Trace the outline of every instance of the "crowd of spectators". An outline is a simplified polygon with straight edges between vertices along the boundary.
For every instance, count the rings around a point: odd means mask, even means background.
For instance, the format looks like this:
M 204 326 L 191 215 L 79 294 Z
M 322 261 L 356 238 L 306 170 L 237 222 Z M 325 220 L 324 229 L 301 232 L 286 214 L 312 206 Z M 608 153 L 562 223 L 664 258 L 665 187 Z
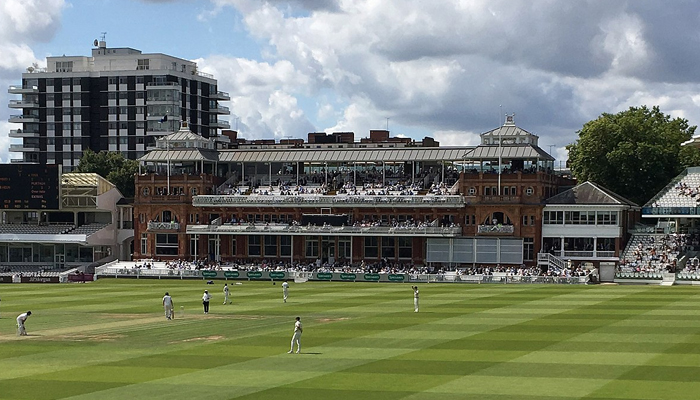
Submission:
M 385 169 L 374 167 L 356 170 L 351 167 L 336 168 L 327 170 L 323 167 L 296 176 L 292 168 L 283 167 L 272 179 L 267 179 L 268 175 L 262 174 L 258 176 L 247 176 L 245 181 L 236 183 L 235 178 L 229 179 L 224 187 L 219 189 L 219 194 L 246 194 L 248 187 L 252 188 L 251 193 L 256 194 L 279 194 L 283 195 L 314 194 L 326 194 L 333 191 L 337 194 L 362 195 L 387 195 L 391 194 L 406 195 L 417 195 L 420 191 L 430 189 L 430 193 L 437 194 L 447 194 L 449 187 L 459 179 L 459 171 L 451 166 L 446 167 L 444 171 L 438 167 L 430 167 L 413 175 L 399 166 L 390 166 Z M 318 193 L 310 192 L 316 190 L 322 190 Z
M 620 263 L 619 270 L 623 272 L 632 272 L 657 273 L 665 271 L 670 272 L 675 272 L 677 268 L 679 256 L 687 249 L 689 235 L 673 233 L 675 234 L 655 235 L 635 235 L 631 244 Z M 691 242 L 698 239 L 691 238 Z
M 591 272 L 579 266 L 575 267 L 568 266 L 561 268 L 552 267 L 548 268 L 519 266 L 483 265 L 459 268 L 439 266 L 418 266 L 410 262 L 395 262 L 384 259 L 370 263 L 363 261 L 353 264 L 340 260 L 331 263 L 323 262 L 319 259 L 314 262 L 289 262 L 289 260 L 239 260 L 224 262 L 211 262 L 204 259 L 195 261 L 179 260 L 174 260 L 162 262 L 155 262 L 148 259 L 141 264 L 135 263 L 134 268 L 154 269 L 158 263 L 170 270 L 177 271 L 215 270 L 262 271 L 270 272 L 274 271 L 295 272 L 364 273 L 395 274 L 430 274 L 460 276 L 490 276 L 499 275 L 517 277 L 586 277 Z
M 675 187 L 676 192 L 677 190 L 677 195 L 695 198 L 697 197 L 696 201 L 700 202 L 700 197 L 697 196 L 700 195 L 700 187 L 692 187 L 684 182 L 679 182 Z

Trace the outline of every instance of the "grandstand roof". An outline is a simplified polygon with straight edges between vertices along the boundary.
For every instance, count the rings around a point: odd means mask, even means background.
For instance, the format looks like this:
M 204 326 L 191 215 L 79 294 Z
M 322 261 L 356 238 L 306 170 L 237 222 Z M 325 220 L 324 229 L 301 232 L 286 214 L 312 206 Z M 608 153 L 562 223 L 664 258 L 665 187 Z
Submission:
M 622 205 L 635 207 L 639 207 L 637 204 L 620 196 L 609 190 L 600 186 L 593 182 L 587 181 L 559 194 L 552 197 L 546 200 L 546 204 L 568 204 L 572 205 L 576 204 L 597 205 Z
M 537 136 L 517 126 L 513 125 L 506 124 L 502 126 L 485 132 L 480 135 L 482 137 L 491 137 L 495 138 L 502 137 L 523 137 L 532 136 L 537 137 Z
M 104 193 L 115 187 L 112 183 L 95 173 L 82 173 L 73 172 L 69 173 L 61 174 L 61 184 L 64 189 L 88 188 L 97 190 L 97 195 Z
M 537 146 L 526 144 L 522 144 L 520 145 L 510 145 L 506 146 L 490 145 L 481 145 L 475 148 L 466 154 L 464 158 L 473 160 L 488 159 L 496 159 L 500 156 L 504 159 L 537 159 L 551 161 L 555 159 Z
M 465 155 L 474 147 L 433 147 L 431 148 L 362 148 L 340 149 L 240 149 L 221 150 L 218 152 L 202 150 L 177 150 L 173 151 L 155 150 L 150 152 L 139 159 L 141 161 L 194 161 L 247 162 L 255 163 L 264 162 L 375 162 L 379 161 L 394 162 L 421 161 L 454 161 L 463 160 Z
M 168 151 L 169 150 L 155 150 L 148 153 L 139 159 L 139 161 L 152 162 L 156 161 L 159 162 L 165 162 L 169 161 L 173 162 L 190 161 L 196 162 L 203 161 L 214 162 L 218 161 L 218 155 L 215 150 L 193 149 L 176 149 Z

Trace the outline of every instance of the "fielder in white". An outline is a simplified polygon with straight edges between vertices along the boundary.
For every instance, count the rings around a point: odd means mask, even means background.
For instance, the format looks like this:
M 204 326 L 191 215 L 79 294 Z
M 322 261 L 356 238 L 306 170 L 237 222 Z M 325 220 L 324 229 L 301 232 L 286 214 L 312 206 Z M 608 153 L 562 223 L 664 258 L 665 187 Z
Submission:
M 25 312 L 27 313 L 23 313 L 18 316 L 16 320 L 17 321 L 18 333 L 19 336 L 27 336 L 27 334 L 25 326 L 25 322 L 29 316 L 31 316 L 32 312 L 30 311 Z
M 208 290 L 205 290 L 203 295 L 202 298 L 202 302 L 204 310 L 204 314 L 208 314 L 209 310 L 210 300 L 211 300 L 211 296 L 208 292 Z
M 301 349 L 300 339 L 302 334 L 302 324 L 300 321 L 300 317 L 296 317 L 296 320 L 294 328 L 294 333 L 291 342 L 291 348 L 289 352 L 288 351 L 289 354 L 293 353 L 294 347 L 295 342 L 297 346 L 297 350 L 296 353 L 299 354 Z
M 162 300 L 163 308 L 164 306 L 165 316 L 167 320 L 171 320 L 173 316 L 173 312 L 174 306 L 172 299 L 168 292 L 166 292 Z
M 285 280 L 282 285 L 283 291 L 283 299 L 284 303 L 286 303 L 288 298 L 288 291 L 289 285 L 287 281 Z
M 417 286 L 412 286 L 412 288 L 414 292 L 414 312 L 419 312 L 419 290 Z
M 224 300 L 223 304 L 231 304 L 231 301 L 229 300 L 230 290 L 226 283 L 223 289 L 224 296 Z

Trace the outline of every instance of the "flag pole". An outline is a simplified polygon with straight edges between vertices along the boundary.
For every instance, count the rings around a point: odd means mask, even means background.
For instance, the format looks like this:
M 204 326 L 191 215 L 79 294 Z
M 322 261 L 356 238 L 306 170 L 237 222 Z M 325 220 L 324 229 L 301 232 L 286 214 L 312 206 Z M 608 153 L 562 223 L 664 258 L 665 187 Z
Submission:
M 499 105 L 499 130 L 498 137 L 499 141 L 499 146 L 498 153 L 499 151 L 498 160 L 498 196 L 502 196 L 501 186 L 502 154 L 502 140 L 501 133 L 503 124 L 501 119 L 502 115 L 502 105 Z

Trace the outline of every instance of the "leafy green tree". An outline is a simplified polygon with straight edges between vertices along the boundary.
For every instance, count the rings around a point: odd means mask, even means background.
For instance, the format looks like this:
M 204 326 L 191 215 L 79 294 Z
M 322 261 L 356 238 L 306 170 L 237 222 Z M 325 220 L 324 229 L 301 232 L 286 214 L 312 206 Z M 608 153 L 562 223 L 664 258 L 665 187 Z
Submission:
M 126 159 L 120 152 L 109 152 L 103 151 L 96 153 L 89 149 L 83 153 L 75 172 L 83 172 L 96 173 L 103 177 L 114 184 L 124 197 L 133 197 L 135 192 L 135 175 L 138 171 L 138 162 L 133 160 Z
M 576 142 L 567 146 L 569 153 L 569 166 L 574 176 L 579 182 L 593 181 L 641 205 L 645 204 L 673 178 L 688 166 L 700 165 L 700 152 L 695 148 L 680 145 L 692 137 L 696 127 L 688 125 L 688 120 L 681 118 L 673 118 L 662 113 L 657 105 L 651 109 L 643 106 L 630 108 L 616 114 L 605 113 L 596 119 L 588 122 L 577 132 L 579 137 Z

